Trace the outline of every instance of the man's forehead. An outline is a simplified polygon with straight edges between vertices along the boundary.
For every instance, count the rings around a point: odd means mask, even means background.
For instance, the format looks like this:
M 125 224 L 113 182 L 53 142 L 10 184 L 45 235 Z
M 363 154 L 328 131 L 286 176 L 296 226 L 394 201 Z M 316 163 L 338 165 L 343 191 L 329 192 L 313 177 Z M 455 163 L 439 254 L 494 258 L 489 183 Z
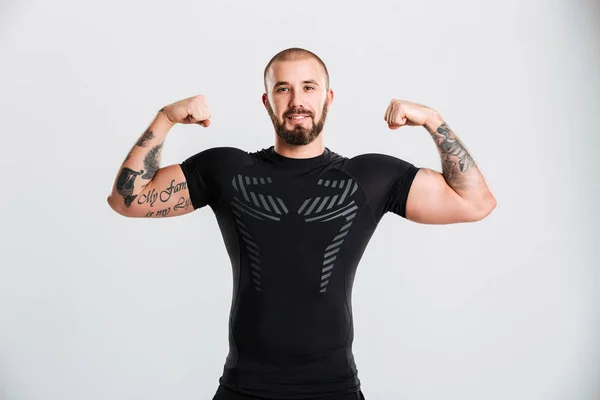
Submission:
M 296 82 L 302 82 L 312 80 L 319 82 L 320 85 L 325 79 L 325 72 L 323 68 L 316 59 L 309 58 L 304 59 L 287 61 L 277 61 L 272 64 L 267 72 L 267 79 L 272 86 L 275 82 L 285 81 L 291 83 Z

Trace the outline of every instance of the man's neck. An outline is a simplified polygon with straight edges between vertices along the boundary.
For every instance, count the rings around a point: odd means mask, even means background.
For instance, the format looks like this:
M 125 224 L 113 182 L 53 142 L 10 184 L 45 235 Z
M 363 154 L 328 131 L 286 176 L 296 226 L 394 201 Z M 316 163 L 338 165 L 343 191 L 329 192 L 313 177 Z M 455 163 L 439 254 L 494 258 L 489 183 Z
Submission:
M 290 145 L 283 142 L 280 138 L 276 136 L 274 147 L 275 152 L 285 157 L 292 158 L 296 158 L 300 159 L 317 157 L 323 154 L 325 148 L 323 140 L 320 134 L 314 141 L 309 144 L 305 145 Z

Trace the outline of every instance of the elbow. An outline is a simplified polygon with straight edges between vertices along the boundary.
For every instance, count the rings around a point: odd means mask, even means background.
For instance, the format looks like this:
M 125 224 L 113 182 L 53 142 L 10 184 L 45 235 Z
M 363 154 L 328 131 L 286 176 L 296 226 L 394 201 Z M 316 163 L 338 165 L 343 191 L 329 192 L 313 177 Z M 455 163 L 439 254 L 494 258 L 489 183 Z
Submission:
M 484 199 L 477 204 L 475 213 L 473 211 L 473 218 L 472 222 L 479 221 L 489 216 L 496 207 L 497 203 L 496 198 L 490 192 Z
M 107 202 L 111 209 L 115 212 L 122 216 L 127 217 L 128 217 L 125 210 L 123 206 L 119 204 L 117 197 L 116 199 L 112 194 L 107 197 Z
M 490 214 L 496 208 L 497 202 L 497 201 L 494 195 L 490 192 L 486 198 L 485 205 L 486 203 L 486 216 Z

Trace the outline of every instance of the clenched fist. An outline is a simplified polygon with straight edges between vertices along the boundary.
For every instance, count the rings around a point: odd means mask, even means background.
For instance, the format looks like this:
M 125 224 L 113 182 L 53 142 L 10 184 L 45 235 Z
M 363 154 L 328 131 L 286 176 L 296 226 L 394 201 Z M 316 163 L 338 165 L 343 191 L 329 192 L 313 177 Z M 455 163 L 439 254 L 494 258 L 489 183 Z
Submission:
M 408 101 L 393 99 L 390 103 L 385 113 L 384 120 L 387 122 L 390 129 L 397 129 L 405 125 L 412 126 L 423 126 L 432 121 L 437 115 L 436 111 L 426 106 Z
M 184 124 L 198 124 L 205 127 L 209 127 L 211 115 L 209 107 L 204 95 L 198 95 L 181 100 L 164 107 L 161 111 L 164 112 L 168 120 L 173 124 L 179 123 Z

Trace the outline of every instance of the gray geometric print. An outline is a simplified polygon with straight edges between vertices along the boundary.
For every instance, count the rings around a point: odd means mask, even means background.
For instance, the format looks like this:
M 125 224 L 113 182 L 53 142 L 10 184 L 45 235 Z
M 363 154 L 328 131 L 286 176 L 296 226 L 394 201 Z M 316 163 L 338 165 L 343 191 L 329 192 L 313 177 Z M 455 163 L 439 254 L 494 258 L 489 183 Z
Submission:
M 343 237 L 347 235 L 349 227 L 352 225 L 353 221 L 351 221 L 356 215 L 356 212 L 346 217 L 346 221 L 350 221 L 340 229 L 340 234 L 335 237 L 332 241 L 332 244 L 327 247 L 325 251 L 321 278 L 320 291 L 321 293 L 326 292 L 327 286 L 329 282 L 329 279 L 332 274 L 331 270 L 332 270 L 334 266 L 334 262 L 340 249 L 340 247 L 344 240 Z
M 270 177 L 265 178 L 261 177 L 248 177 L 239 174 L 232 179 L 232 185 L 237 191 L 242 193 L 244 202 L 235 196 L 231 204 L 236 209 L 240 212 L 245 213 L 259 220 L 263 220 L 263 217 L 276 221 L 280 221 L 282 213 L 287 214 L 288 210 L 281 198 L 268 195 L 258 194 L 248 190 L 248 186 L 258 186 L 273 183 Z
M 358 185 L 352 178 L 342 180 L 327 180 L 319 179 L 318 185 L 339 189 L 339 193 L 332 196 L 319 197 L 306 199 L 300 207 L 297 212 L 303 214 L 305 222 L 326 222 L 339 218 L 345 218 L 347 223 L 339 229 L 339 234 L 334 237 L 331 243 L 325 250 L 321 273 L 320 293 L 325 293 L 333 271 L 335 261 L 345 237 L 348 233 L 358 208 L 356 202 L 350 198 L 358 190 Z M 289 212 L 281 198 L 254 192 L 248 189 L 252 186 L 258 186 L 273 183 L 271 178 L 243 176 L 239 174 L 232 179 L 232 184 L 236 191 L 242 194 L 243 200 L 235 196 L 231 203 L 235 217 L 236 226 L 241 234 L 249 256 L 254 286 L 257 291 L 262 291 L 260 250 L 245 226 L 241 220 L 241 214 L 243 213 L 260 220 L 266 218 L 276 221 L 280 221 L 283 215 Z
M 333 271 L 335 261 L 341 245 L 344 241 L 344 237 L 348 234 L 348 230 L 352 224 L 358 208 L 354 200 L 349 199 L 356 191 L 359 185 L 350 178 L 346 180 L 327 180 L 319 179 L 318 185 L 335 188 L 337 188 L 343 193 L 332 196 L 330 201 L 330 196 L 312 198 L 306 199 L 298 210 L 298 214 L 303 214 L 306 222 L 327 222 L 343 216 L 348 223 L 341 228 L 338 235 L 333 238 L 332 242 L 325 250 L 323 265 L 321 272 L 321 281 L 319 290 L 320 294 L 326 292 L 328 283 Z M 330 211 L 335 204 L 333 211 Z
M 242 194 L 243 200 L 235 196 L 231 203 L 235 217 L 236 226 L 241 234 L 249 257 L 254 286 L 257 291 L 262 291 L 260 251 L 256 243 L 241 220 L 241 213 L 244 213 L 252 217 L 263 221 L 264 217 L 276 221 L 280 221 L 282 213 L 287 214 L 288 209 L 280 198 L 253 192 L 249 190 L 249 186 L 258 186 L 273 183 L 271 178 L 243 176 L 239 174 L 232 179 L 232 184 L 236 191 Z
M 240 212 L 234 209 L 233 212 L 235 216 L 235 220 L 238 230 L 241 234 L 247 250 L 250 261 L 251 271 L 253 278 L 254 288 L 258 291 L 262 290 L 261 270 L 260 253 L 259 248 L 248 231 L 246 225 L 240 220 L 241 214 Z

